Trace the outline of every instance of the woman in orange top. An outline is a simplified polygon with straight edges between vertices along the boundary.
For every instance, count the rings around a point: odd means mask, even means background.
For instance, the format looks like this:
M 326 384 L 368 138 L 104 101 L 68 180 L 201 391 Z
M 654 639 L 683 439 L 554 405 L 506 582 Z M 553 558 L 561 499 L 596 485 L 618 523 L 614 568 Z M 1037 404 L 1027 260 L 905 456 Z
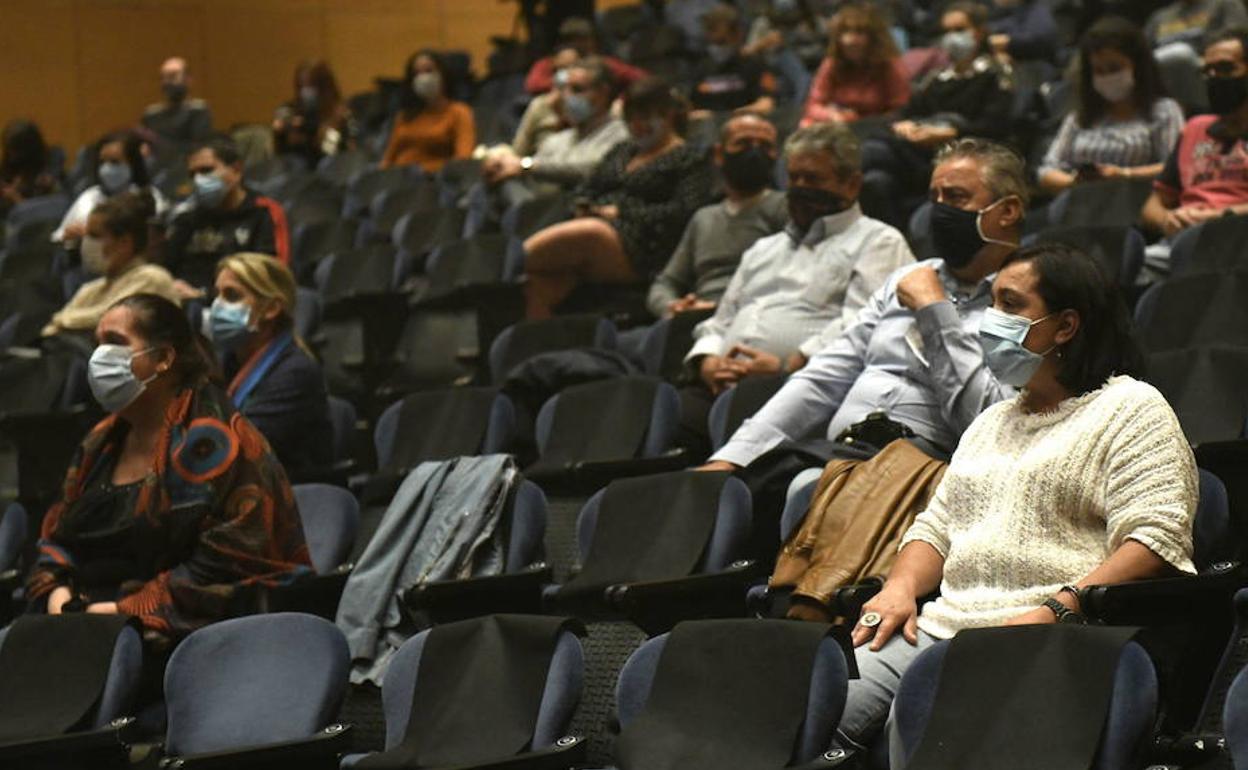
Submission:
M 409 58 L 405 68 L 404 106 L 395 121 L 381 164 L 382 168 L 415 164 L 430 172 L 437 172 L 448 160 L 470 157 L 476 142 L 475 128 L 472 110 L 467 104 L 449 99 L 445 69 L 439 56 L 432 51 L 420 51 Z
M 910 100 L 910 85 L 895 44 L 878 10 L 869 5 L 853 4 L 842 7 L 829 24 L 829 51 L 813 78 L 801 122 L 802 126 L 825 121 L 851 122 L 861 118 L 896 111 Z

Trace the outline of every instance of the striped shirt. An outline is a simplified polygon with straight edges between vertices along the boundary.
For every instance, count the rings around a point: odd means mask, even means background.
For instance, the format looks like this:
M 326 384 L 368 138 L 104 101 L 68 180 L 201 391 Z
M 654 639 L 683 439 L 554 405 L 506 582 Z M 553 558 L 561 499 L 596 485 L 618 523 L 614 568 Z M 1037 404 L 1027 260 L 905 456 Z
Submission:
M 1124 167 L 1137 167 L 1164 162 L 1173 149 L 1183 128 L 1184 120 L 1181 108 L 1173 99 L 1161 98 L 1154 102 L 1150 120 L 1112 121 L 1105 117 L 1090 127 L 1080 127 L 1075 113 L 1068 114 L 1046 154 L 1039 170 L 1039 175 L 1054 170 L 1070 172 L 1085 164 L 1106 164 Z

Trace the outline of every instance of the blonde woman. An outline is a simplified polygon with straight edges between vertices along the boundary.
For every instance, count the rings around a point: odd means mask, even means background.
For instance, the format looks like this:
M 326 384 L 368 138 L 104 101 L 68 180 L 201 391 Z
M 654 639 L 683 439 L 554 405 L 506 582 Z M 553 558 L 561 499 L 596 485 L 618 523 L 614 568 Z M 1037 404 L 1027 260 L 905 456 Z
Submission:
M 225 257 L 218 265 L 215 282 L 216 296 L 209 314 L 211 335 L 221 356 L 228 393 L 236 408 L 262 432 L 289 473 L 330 466 L 332 462 L 332 434 L 323 372 L 293 328 L 297 286 L 288 268 L 270 256 L 254 253 L 240 253 Z

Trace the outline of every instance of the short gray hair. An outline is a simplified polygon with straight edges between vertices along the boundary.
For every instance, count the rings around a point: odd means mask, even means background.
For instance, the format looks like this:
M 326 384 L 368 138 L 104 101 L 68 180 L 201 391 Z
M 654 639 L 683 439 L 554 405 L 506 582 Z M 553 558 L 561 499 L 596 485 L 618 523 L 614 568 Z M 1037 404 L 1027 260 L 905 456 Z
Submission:
M 835 162 L 838 175 L 845 177 L 861 171 L 861 144 L 858 138 L 846 124 L 837 122 L 825 122 L 815 124 L 799 129 L 790 136 L 784 145 L 784 156 L 786 161 L 799 154 L 822 153 L 832 156 Z
M 940 149 L 935 158 L 935 165 L 958 159 L 968 158 L 980 163 L 982 179 L 996 200 L 1011 196 L 1017 197 L 1025 209 L 1029 202 L 1029 190 L 1026 179 L 1026 163 L 1020 154 L 1006 145 L 980 138 L 968 137 L 951 141 Z

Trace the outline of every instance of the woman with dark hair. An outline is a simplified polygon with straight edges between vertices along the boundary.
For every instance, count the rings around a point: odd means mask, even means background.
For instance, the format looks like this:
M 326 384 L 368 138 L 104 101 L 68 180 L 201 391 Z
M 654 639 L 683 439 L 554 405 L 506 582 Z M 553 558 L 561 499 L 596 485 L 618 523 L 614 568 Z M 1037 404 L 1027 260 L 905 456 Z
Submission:
M 686 144 L 683 137 L 688 121 L 688 104 L 664 81 L 651 78 L 632 85 L 624 96 L 624 114 L 631 138 L 617 145 L 604 158 L 587 181 L 578 189 L 576 218 L 543 229 L 525 240 L 526 314 L 531 319 L 548 318 L 581 281 L 627 284 L 648 281 L 665 263 L 676 246 L 691 215 L 709 200 L 711 175 L 706 152 Z
M 8 209 L 24 200 L 54 193 L 60 187 L 49 171 L 49 150 L 37 125 L 32 121 L 16 119 L 6 124 L 0 139 L 0 213 L 6 213 Z
M 1185 121 L 1179 104 L 1166 96 L 1153 52 L 1139 28 L 1120 17 L 1106 17 L 1089 28 L 1080 43 L 1077 68 L 1076 109 L 1065 118 L 1038 171 L 1038 181 L 1047 191 L 1058 192 L 1084 180 L 1108 178 L 1150 179 L 1158 175 L 1178 139 Z
M 1141 358 L 1132 336 L 1129 315 L 1116 290 L 1094 259 L 1068 246 L 1047 244 L 1021 250 L 999 271 L 992 286 L 992 303 L 979 327 L 986 365 L 999 381 L 1021 388 L 1020 395 L 987 408 L 966 430 L 931 501 L 904 535 L 901 550 L 882 590 L 866 604 L 852 634 L 861 678 L 851 681 L 837 740 L 849 751 L 860 750 L 884 724 L 900 678 L 921 650 L 964 629 L 1080 620 L 1079 588 L 1195 571 L 1192 562 L 1192 521 L 1198 497 L 1194 456 L 1173 411 L 1157 389 L 1137 379 Z M 794 615 L 825 619 L 826 608 L 802 602 Z M 918 599 L 939 589 L 940 597 L 918 609 Z
M 470 157 L 476 144 L 475 123 L 470 105 L 451 99 L 446 68 L 437 53 L 426 50 L 412 54 L 405 67 L 401 110 L 397 116 L 381 162 L 382 168 L 415 164 L 430 172 L 436 172 L 449 160 Z
M 75 242 L 82 238 L 87 225 L 87 218 L 100 203 L 121 193 L 134 193 L 148 196 L 151 200 L 154 216 L 162 216 L 169 207 L 164 196 L 150 184 L 149 173 L 142 152 L 142 138 L 133 130 L 120 130 L 104 135 L 91 150 L 94 161 L 94 183 L 79 195 L 52 236 L 52 240 Z
M 910 99 L 909 79 L 900 58 L 896 45 L 880 11 L 873 5 L 852 3 L 842 7 L 833 18 L 829 26 L 827 55 L 814 76 L 801 121 L 802 126 L 828 121 L 851 122 L 860 118 L 893 112 L 904 106 Z
M 353 144 L 354 131 L 351 116 L 343 102 L 336 79 L 329 65 L 323 59 L 311 62 L 301 62 L 296 68 L 293 81 L 293 99 L 278 108 L 273 123 L 273 128 L 276 151 L 280 154 L 291 154 L 303 157 L 312 169 L 323 156 L 335 154 Z
M 310 570 L 310 561 L 293 494 L 283 470 L 263 436 L 234 407 L 226 393 L 209 379 L 212 358 L 180 307 L 162 297 L 142 293 L 125 298 L 104 314 L 95 332 L 98 344 L 88 366 L 88 382 L 97 400 L 110 414 L 86 436 L 67 473 L 62 496 L 44 516 L 35 566 L 26 585 L 32 607 L 53 614 L 75 610 L 132 615 L 140 620 L 147 640 L 160 647 L 226 615 L 235 592 L 246 585 L 278 583 Z
M 67 304 L 55 314 L 43 330 L 43 336 L 75 334 L 87 337 L 93 332 L 103 314 L 117 302 L 131 295 L 140 293 L 155 294 L 179 303 L 179 297 L 173 277 L 163 266 L 146 262 L 146 257 L 153 212 L 151 198 L 139 192 L 128 192 L 104 199 L 91 212 L 81 239 L 80 250 L 84 271 L 93 278 L 82 285 Z

